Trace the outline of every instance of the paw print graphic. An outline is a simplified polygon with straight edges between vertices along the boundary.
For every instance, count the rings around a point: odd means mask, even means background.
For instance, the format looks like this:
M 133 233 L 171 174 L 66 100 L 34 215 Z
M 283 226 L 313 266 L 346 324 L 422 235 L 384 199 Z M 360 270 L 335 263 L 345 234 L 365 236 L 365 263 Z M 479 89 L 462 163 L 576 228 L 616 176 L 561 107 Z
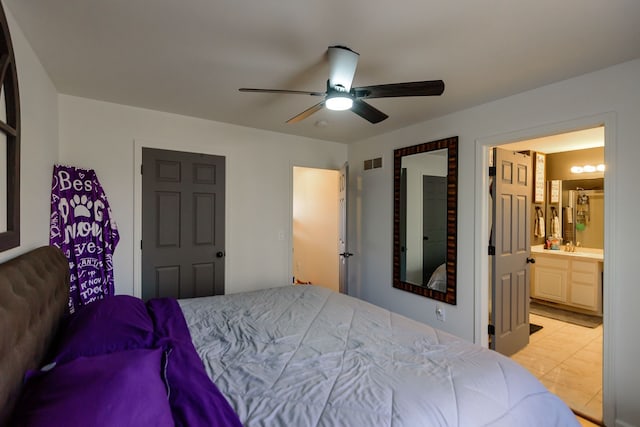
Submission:
M 75 195 L 69 202 L 74 211 L 74 217 L 84 217 L 91 218 L 91 213 L 90 211 L 93 206 L 93 202 L 88 199 L 86 195 L 81 196 Z

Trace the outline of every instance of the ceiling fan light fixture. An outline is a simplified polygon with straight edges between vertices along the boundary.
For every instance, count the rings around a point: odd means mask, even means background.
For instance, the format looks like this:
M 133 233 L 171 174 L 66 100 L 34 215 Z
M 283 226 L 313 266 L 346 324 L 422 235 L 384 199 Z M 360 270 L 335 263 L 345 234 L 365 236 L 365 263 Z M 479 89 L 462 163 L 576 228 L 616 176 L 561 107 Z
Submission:
M 339 111 L 349 110 L 372 124 L 378 123 L 390 117 L 364 100 L 379 98 L 392 98 L 422 96 L 440 96 L 444 90 L 444 82 L 440 80 L 406 82 L 358 87 L 352 87 L 353 80 L 360 54 L 346 47 L 337 45 L 328 47 L 328 56 L 330 69 L 325 92 L 278 89 L 240 88 L 240 92 L 251 92 L 281 94 L 293 94 L 323 97 L 321 101 L 310 107 L 285 122 L 288 123 L 296 123 L 324 109 Z
M 338 93 L 327 97 L 325 101 L 325 105 L 329 110 L 338 111 L 342 111 L 347 110 L 352 108 L 353 104 L 353 98 L 349 94 L 345 93 Z

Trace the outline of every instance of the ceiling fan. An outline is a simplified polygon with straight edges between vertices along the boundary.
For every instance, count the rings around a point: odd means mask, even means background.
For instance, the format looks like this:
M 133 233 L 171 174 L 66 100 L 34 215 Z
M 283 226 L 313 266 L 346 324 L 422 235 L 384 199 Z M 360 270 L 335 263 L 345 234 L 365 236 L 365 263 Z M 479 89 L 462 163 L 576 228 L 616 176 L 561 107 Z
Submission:
M 410 82 L 358 87 L 351 87 L 355 73 L 359 56 L 357 52 L 343 46 L 330 46 L 328 50 L 330 73 L 325 92 L 304 91 L 275 89 L 239 88 L 240 92 L 251 92 L 285 94 L 296 94 L 323 97 L 323 100 L 288 120 L 287 123 L 293 123 L 301 121 L 325 107 L 331 110 L 350 110 L 361 117 L 372 123 L 378 123 L 388 118 L 386 114 L 367 103 L 364 99 L 392 97 L 425 96 L 440 96 L 444 90 L 444 82 L 441 80 Z

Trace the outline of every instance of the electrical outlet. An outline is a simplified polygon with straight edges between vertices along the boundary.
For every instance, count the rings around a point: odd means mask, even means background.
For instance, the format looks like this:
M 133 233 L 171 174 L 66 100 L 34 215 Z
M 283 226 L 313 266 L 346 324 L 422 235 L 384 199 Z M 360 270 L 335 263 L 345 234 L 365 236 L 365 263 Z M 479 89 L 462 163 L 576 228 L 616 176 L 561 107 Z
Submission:
M 444 322 L 445 320 L 445 307 L 437 303 L 435 311 L 437 320 Z

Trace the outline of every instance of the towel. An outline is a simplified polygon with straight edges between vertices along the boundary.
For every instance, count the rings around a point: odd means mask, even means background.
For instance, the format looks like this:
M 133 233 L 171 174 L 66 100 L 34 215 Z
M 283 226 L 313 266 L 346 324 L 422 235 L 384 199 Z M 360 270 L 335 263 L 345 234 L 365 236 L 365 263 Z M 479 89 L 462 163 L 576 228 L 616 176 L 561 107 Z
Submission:
M 60 248 L 69 261 L 70 279 L 69 312 L 73 313 L 81 306 L 114 294 L 114 283 L 112 258 L 119 239 L 119 234 L 104 191 L 94 171 L 90 169 L 82 169 L 68 166 L 54 165 L 51 197 L 50 244 Z
M 551 233 L 553 237 L 559 238 L 560 236 L 560 227 L 559 218 L 560 217 L 556 216 L 552 218 L 551 225 Z
M 534 224 L 534 236 L 537 237 L 545 237 L 545 222 L 543 214 L 541 209 L 540 208 L 536 208 L 536 216 Z
M 566 207 L 565 210 L 565 216 L 567 224 L 572 224 L 573 222 L 573 209 L 570 207 Z

